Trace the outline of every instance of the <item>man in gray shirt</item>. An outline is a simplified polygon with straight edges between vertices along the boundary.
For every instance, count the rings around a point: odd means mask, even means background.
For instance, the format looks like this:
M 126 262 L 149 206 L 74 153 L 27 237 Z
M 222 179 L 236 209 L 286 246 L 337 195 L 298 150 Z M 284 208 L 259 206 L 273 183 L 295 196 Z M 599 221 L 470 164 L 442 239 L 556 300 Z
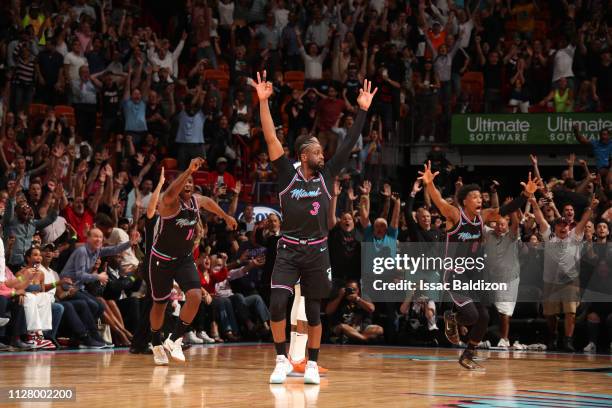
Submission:
M 557 218 L 554 222 L 554 235 L 550 233 L 551 227 L 545 219 L 537 204 L 532 201 L 535 216 L 545 244 L 544 251 L 544 279 L 543 302 L 543 314 L 547 319 L 550 333 L 549 348 L 556 348 L 557 338 L 557 315 L 561 313 L 565 314 L 565 337 L 563 341 L 563 351 L 575 352 L 572 342 L 572 338 L 575 326 L 575 314 L 580 301 L 579 268 L 585 227 L 592 215 L 599 202 L 596 198 L 593 198 L 589 207 L 584 210 L 581 220 L 577 223 L 574 229 L 570 229 L 570 221 L 564 217 Z
M 516 305 L 520 274 L 520 267 L 518 255 L 520 242 L 519 235 L 519 221 L 515 212 L 509 216 L 499 217 L 494 228 L 485 227 L 485 240 L 486 268 L 490 282 L 507 284 L 507 290 L 492 292 L 492 300 L 500 316 L 500 339 L 497 347 L 510 348 L 509 333 L 510 319 Z

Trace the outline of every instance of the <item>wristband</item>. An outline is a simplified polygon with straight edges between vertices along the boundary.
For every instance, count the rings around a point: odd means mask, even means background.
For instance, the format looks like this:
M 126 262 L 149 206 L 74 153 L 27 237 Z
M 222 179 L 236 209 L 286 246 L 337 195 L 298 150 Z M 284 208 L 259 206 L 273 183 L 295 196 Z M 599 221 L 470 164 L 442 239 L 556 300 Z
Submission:
M 57 283 L 56 282 L 52 282 L 53 289 L 54 288 L 58 287 L 57 286 Z
M 17 279 L 18 281 L 23 282 L 24 280 L 23 276 L 18 276 Z
M 239 265 L 241 264 L 241 260 L 239 259 L 236 261 L 238 266 Z
M 133 282 L 137 281 L 135 280 L 137 279 L 133 276 L 129 276 L 129 279 Z
M 12 289 L 11 293 L 11 297 L 15 297 L 16 295 L 16 290 L 14 289 Z

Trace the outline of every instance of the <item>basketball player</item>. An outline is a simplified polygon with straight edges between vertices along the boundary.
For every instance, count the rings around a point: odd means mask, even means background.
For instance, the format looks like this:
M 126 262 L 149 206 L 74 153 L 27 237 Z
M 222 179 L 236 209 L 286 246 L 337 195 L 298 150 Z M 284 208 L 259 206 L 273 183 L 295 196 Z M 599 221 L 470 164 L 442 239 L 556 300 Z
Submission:
M 142 308 L 138 327 L 133 337 L 130 352 L 134 354 L 151 354 L 148 345 L 150 338 L 150 322 L 149 317 L 152 306 L 152 302 L 149 277 L 148 276 L 148 262 L 153 239 L 155 225 L 158 219 L 157 206 L 161 190 L 165 182 L 164 169 L 162 166 L 158 183 L 152 194 L 148 204 L 144 219 L 144 260 L 139 267 L 139 271 L 142 279 L 146 282 L 148 286 L 144 300 L 144 304 Z
M 346 164 L 365 123 L 367 111 L 376 92 L 371 90 L 371 83 L 366 80 L 357 100 L 359 109 L 352 127 L 332 158 L 325 164 L 321 145 L 315 137 L 304 135 L 297 138 L 295 148 L 300 164 L 296 169 L 284 154 L 283 146 L 277 138 L 275 128 L 268 105 L 268 99 L 273 93 L 272 84 L 266 81 L 266 71 L 262 78 L 258 72 L 257 81 L 249 80 L 250 84 L 256 89 L 260 103 L 260 116 L 270 159 L 277 168 L 279 189 L 279 197 L 283 218 L 277 256 L 271 278 L 271 296 L 270 300 L 271 326 L 277 355 L 275 368 L 270 378 L 270 383 L 277 384 L 283 383 L 293 368 L 286 355 L 285 332 L 287 302 L 299 278 L 302 293 L 305 299 L 305 312 L 308 323 L 308 360 L 304 375 L 304 384 L 319 384 L 320 380 L 317 363 L 321 334 L 320 311 L 322 299 L 327 297 L 331 288 L 331 270 L 327 247 L 328 223 L 328 212 L 331 198 L 330 191 L 335 178 Z
M 479 186 L 474 184 L 465 185 L 456 193 L 458 208 L 450 204 L 444 199 L 433 183 L 434 179 L 440 172 L 431 173 L 431 162 L 428 162 L 418 174 L 434 204 L 446 219 L 446 242 L 465 245 L 453 245 L 445 256 L 456 259 L 459 257 L 474 258 L 482 256 L 483 229 L 486 222 L 497 220 L 500 216 L 505 216 L 523 207 L 529 197 L 533 195 L 537 189 L 538 178 L 532 180 L 530 172 L 527 183 L 520 182 L 524 189 L 520 197 L 499 208 L 482 209 L 482 199 Z M 459 344 L 458 324 L 469 327 L 467 347 L 460 356 L 459 363 L 468 370 L 480 370 L 484 368 L 474 361 L 475 350 L 487 331 L 489 318 L 487 308 L 480 302 L 482 294 L 475 291 L 458 291 L 452 290 L 450 294 L 457 312 L 446 311 L 444 315 L 445 325 L 445 333 L 449 341 L 454 344 Z M 482 271 L 466 269 L 463 273 L 456 270 L 446 270 L 444 274 L 444 281 L 448 283 L 457 280 L 466 283 L 475 282 L 483 277 Z M 456 249 L 453 254 L 451 249 Z
M 149 260 L 148 270 L 151 293 L 154 303 L 150 314 L 154 360 L 155 364 L 162 365 L 168 364 L 166 349 L 175 361 L 184 363 L 185 359 L 182 348 L 182 338 L 198 311 L 201 298 L 200 280 L 192 254 L 194 240 L 196 236 L 196 226 L 199 220 L 199 209 L 203 208 L 223 218 L 229 228 L 235 229 L 237 224 L 234 218 L 228 215 L 210 198 L 194 194 L 192 174 L 205 162 L 202 158 L 193 158 L 187 170 L 175 179 L 162 195 L 159 205 L 159 218 L 156 224 Z M 179 318 L 171 336 L 162 343 L 161 328 L 163 324 L 165 309 L 173 287 L 173 281 L 177 282 L 187 299 L 180 313 Z

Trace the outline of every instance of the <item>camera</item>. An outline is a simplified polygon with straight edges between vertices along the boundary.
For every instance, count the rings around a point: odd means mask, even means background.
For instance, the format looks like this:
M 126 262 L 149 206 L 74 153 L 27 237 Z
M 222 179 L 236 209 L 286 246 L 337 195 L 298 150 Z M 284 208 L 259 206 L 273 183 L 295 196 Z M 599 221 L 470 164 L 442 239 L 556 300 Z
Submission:
M 346 287 L 345 290 L 345 295 L 351 295 L 355 293 L 354 288 L 350 287 Z

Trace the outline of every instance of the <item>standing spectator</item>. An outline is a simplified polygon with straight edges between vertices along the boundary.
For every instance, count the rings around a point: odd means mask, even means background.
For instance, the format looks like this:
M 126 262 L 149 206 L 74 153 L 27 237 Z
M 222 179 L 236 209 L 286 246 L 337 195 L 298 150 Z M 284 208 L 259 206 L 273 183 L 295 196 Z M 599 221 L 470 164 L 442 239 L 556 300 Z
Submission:
M 573 89 L 569 87 L 568 78 L 562 77 L 557 81 L 557 87 L 550 92 L 539 104 L 541 106 L 546 106 L 551 100 L 553 103 L 554 112 L 561 113 L 573 112 L 574 96 Z
M 65 84 L 64 73 L 64 58 L 56 49 L 56 38 L 47 38 L 45 48 L 38 55 L 36 68 L 37 72 L 37 77 L 39 86 L 38 93 L 44 103 L 53 106 L 57 105 L 61 99 L 60 95 L 63 93 Z
M 124 89 L 122 106 L 125 123 L 124 129 L 126 134 L 132 136 L 135 145 L 139 145 L 141 140 L 144 138 L 148 129 L 146 119 L 146 101 L 150 87 L 152 71 L 150 67 L 147 70 L 146 80 L 142 89 L 138 87 L 138 84 L 135 84 L 132 90 L 132 72 L 130 67 Z M 140 80 L 142 65 L 139 66 L 135 73 L 135 77 Z
M 183 32 L 180 40 L 173 52 L 169 51 L 170 44 L 168 40 L 164 39 L 155 43 L 151 42 L 147 53 L 148 59 L 152 65 L 162 68 L 166 68 L 171 76 L 177 78 L 179 73 L 178 66 L 178 60 L 180 56 L 187 38 L 187 33 Z
M 584 145 L 591 145 L 593 154 L 596 160 L 596 166 L 599 172 L 602 176 L 603 179 L 608 173 L 610 165 L 610 159 L 612 156 L 612 142 L 609 137 L 610 129 L 602 129 L 599 133 L 599 140 L 592 139 L 591 141 L 587 140 L 585 136 L 581 134 L 578 125 L 574 125 L 574 133 L 577 140 Z
M 573 91 L 574 87 L 574 73 L 572 68 L 573 66 L 576 46 L 568 41 L 567 37 L 562 37 L 559 43 L 559 48 L 555 53 L 553 59 L 553 70 L 552 79 L 553 87 L 559 87 L 562 79 L 566 80 L 566 86 Z
M 543 313 L 547 320 L 550 336 L 548 349 L 555 350 L 557 346 L 557 314 L 564 313 L 564 323 L 565 336 L 562 342 L 562 347 L 564 351 L 574 352 L 573 341 L 576 313 L 580 298 L 579 271 L 579 266 L 581 255 L 581 245 L 584 233 L 585 227 L 598 203 L 598 199 L 593 199 L 584 212 L 580 221 L 575 228 L 570 230 L 569 221 L 563 217 L 556 219 L 554 223 L 554 231 L 551 237 L 550 226 L 544 218 L 539 206 L 534 206 L 534 213 L 544 241 L 546 243 L 544 251 L 544 276 Z
M 497 346 L 507 349 L 511 346 L 509 338 L 510 320 L 515 308 L 518 293 L 520 273 L 519 256 L 519 219 L 515 212 L 511 216 L 499 217 L 493 229 L 485 226 L 484 249 L 489 282 L 507 283 L 508 290 L 492 292 L 494 304 L 499 314 L 500 322 L 500 339 Z M 532 205 L 538 205 L 534 198 Z
M 66 77 L 66 82 L 71 83 L 74 81 L 79 79 L 79 70 L 83 65 L 87 65 L 87 60 L 84 55 L 82 49 L 81 43 L 78 39 L 74 39 L 71 43 L 71 51 L 64 56 L 64 73 Z
M 27 112 L 32 101 L 35 89 L 35 75 L 36 73 L 35 58 L 31 53 L 29 47 L 21 47 L 19 51 L 13 76 L 13 87 L 12 94 L 14 95 L 13 106 L 13 112 L 17 113 L 23 111 Z
M 179 170 L 186 169 L 190 161 L 194 158 L 206 156 L 204 145 L 204 127 L 206 118 L 202 110 L 202 106 L 204 99 L 204 91 L 198 86 L 194 94 L 190 94 L 185 97 L 183 104 L 184 108 L 177 116 L 178 123 L 178 127 L 175 141 L 177 145 L 177 157 Z
M 332 270 L 332 290 L 344 287 L 351 280 L 359 281 L 361 277 L 361 242 L 358 238 L 353 215 L 351 211 L 341 211 L 340 217 L 336 219 L 336 210 L 338 199 L 341 193 L 340 182 L 336 180 L 330 206 L 330 212 L 329 225 L 332 226 L 329 236 L 330 263 Z M 349 200 L 352 202 L 351 198 L 352 192 L 349 192 Z
M 96 125 L 97 103 L 97 90 L 96 86 L 90 77 L 89 67 L 85 64 L 79 68 L 79 79 L 71 81 L 71 90 L 72 100 L 75 111 L 76 127 L 77 135 L 80 140 L 84 140 L 93 141 Z
M 339 97 L 338 90 L 333 86 L 329 86 L 327 95 L 319 95 L 322 97 L 317 104 L 317 113 L 316 120 L 318 131 L 317 137 L 327 157 L 333 156 L 338 142 L 336 133 L 331 130 L 338 123 L 343 111 L 347 106 L 344 100 Z
M 125 84 L 125 80 L 128 74 L 122 73 L 119 75 L 114 74 L 110 71 L 103 71 L 90 76 L 91 80 L 100 92 L 102 108 L 102 132 L 105 137 L 109 137 L 113 133 L 120 132 L 120 112 L 121 92 L 118 82 Z M 119 81 L 114 80 L 113 76 L 119 76 Z M 101 75 L 101 80 L 99 79 Z
M 601 61 L 592 78 L 593 98 L 600 103 L 600 107 L 605 112 L 612 110 L 612 50 L 609 48 L 605 48 L 601 53 Z

